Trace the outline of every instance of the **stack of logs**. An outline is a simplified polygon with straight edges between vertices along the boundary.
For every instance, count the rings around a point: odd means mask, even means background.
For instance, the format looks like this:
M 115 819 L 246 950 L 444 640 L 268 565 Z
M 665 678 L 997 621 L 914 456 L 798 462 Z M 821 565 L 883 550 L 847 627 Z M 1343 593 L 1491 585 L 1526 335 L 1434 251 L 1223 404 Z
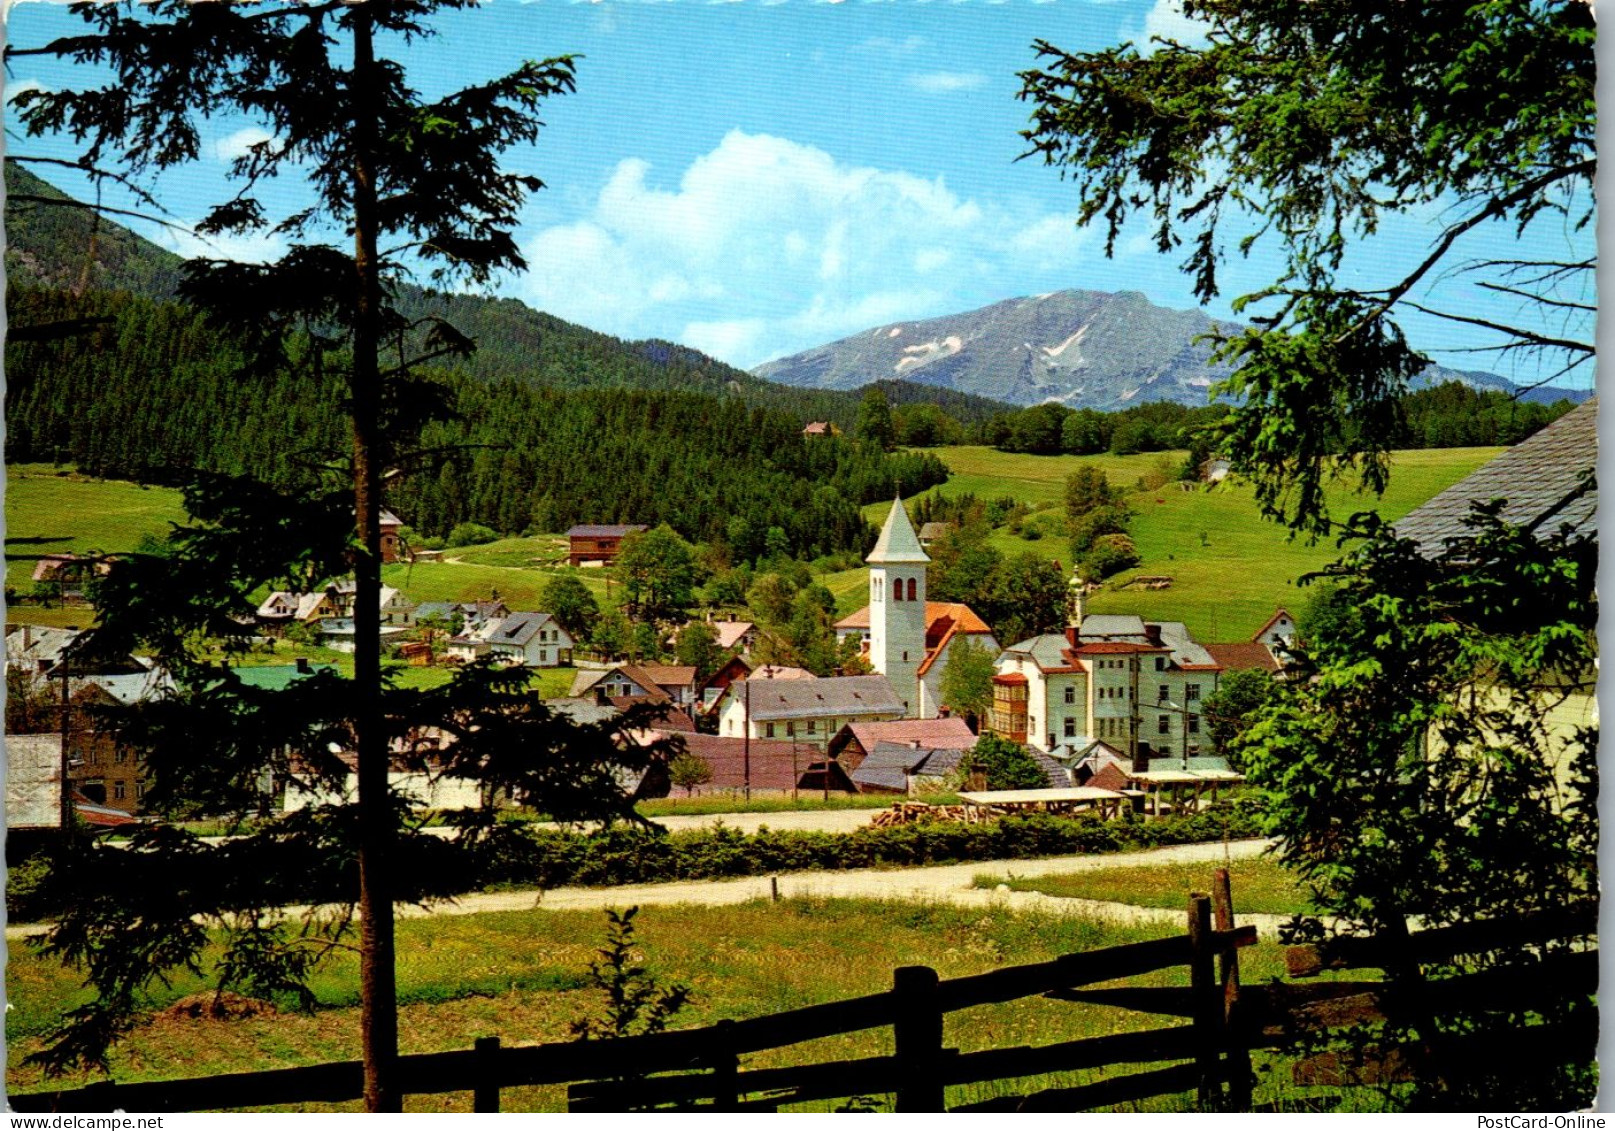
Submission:
M 932 805 L 922 802 L 898 802 L 888 809 L 875 812 L 870 826 L 880 828 L 934 821 L 962 821 L 966 819 L 965 807 L 961 805 Z

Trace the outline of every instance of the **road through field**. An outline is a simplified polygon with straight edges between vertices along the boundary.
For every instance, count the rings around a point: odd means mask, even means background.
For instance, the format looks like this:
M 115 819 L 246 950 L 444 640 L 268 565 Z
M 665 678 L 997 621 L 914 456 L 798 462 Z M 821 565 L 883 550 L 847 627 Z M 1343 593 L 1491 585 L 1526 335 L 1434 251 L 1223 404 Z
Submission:
M 1137 852 L 900 868 L 804 872 L 726 880 L 639 884 L 608 887 L 569 887 L 549 890 L 478 893 L 428 908 L 399 908 L 401 917 L 469 914 L 530 909 L 577 910 L 683 904 L 718 906 L 772 898 L 777 884 L 778 898 L 835 898 L 940 902 L 992 910 L 1036 909 L 1129 923 L 1180 922 L 1183 911 L 974 887 L 977 875 L 1020 879 L 1105 868 L 1205 862 L 1208 871 L 1227 860 L 1259 856 L 1270 843 L 1262 839 L 1235 842 L 1182 845 Z M 1239 921 L 1272 927 L 1288 916 L 1239 915 Z

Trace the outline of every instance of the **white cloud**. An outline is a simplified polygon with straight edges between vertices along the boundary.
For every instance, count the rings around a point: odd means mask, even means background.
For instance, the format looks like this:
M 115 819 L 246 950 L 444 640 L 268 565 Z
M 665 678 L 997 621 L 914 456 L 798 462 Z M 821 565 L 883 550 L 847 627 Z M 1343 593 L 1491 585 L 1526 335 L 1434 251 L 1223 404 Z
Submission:
M 191 224 L 187 223 L 183 232 L 167 227 L 156 227 L 149 233 L 152 241 L 185 258 L 222 259 L 253 263 L 262 263 L 277 259 L 286 254 L 289 248 L 284 236 L 277 234 L 220 235 L 202 236 L 191 230 Z
M 1208 24 L 1185 14 L 1181 0 L 1155 0 L 1154 5 L 1146 15 L 1142 31 L 1137 37 L 1141 50 L 1147 50 L 1152 37 L 1176 41 L 1186 46 L 1203 46 L 1207 41 Z
M 215 141 L 213 148 L 215 157 L 222 161 L 231 161 L 247 155 L 251 147 L 267 142 L 274 141 L 272 135 L 258 127 L 245 127 Z
M 891 58 L 902 58 L 923 52 L 929 49 L 931 45 L 929 40 L 920 35 L 911 35 L 900 39 L 885 37 L 871 37 L 854 46 L 855 51 L 879 54 Z
M 971 72 L 929 72 L 910 75 L 906 83 L 912 88 L 926 94 L 943 94 L 982 89 L 987 85 L 987 78 L 984 74 Z
M 4 87 L 4 102 L 9 103 L 18 95 L 26 91 L 36 90 L 49 92 L 53 89 L 35 78 L 26 78 L 13 82 L 5 82 Z
M 669 182 L 642 159 L 621 161 L 581 218 L 542 229 L 522 240 L 531 268 L 521 283 L 526 300 L 553 314 L 620 337 L 671 337 L 737 365 L 748 366 L 877 325 L 965 309 L 986 289 L 998 297 L 1030 290 L 1027 271 L 1076 269 L 1082 239 L 1069 216 L 961 198 L 940 179 L 844 163 L 820 149 L 781 138 L 733 131 Z

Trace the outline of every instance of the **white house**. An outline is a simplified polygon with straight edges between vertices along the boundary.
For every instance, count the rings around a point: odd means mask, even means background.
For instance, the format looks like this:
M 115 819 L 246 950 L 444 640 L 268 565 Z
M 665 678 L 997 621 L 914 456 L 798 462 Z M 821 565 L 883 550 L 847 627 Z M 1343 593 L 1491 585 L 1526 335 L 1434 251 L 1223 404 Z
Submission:
M 1209 740 L 1201 715 L 1201 703 L 1216 690 L 1222 667 L 1180 622 L 1146 622 L 1134 615 L 1083 616 L 1083 600 L 1079 594 L 1067 631 L 1039 636 L 1010 645 L 995 661 L 994 703 L 988 727 L 996 734 L 1069 760 L 1098 740 L 1127 755 L 1192 757 L 1201 753 Z
M 905 706 L 885 676 L 873 675 L 797 680 L 743 680 L 730 684 L 718 706 L 720 736 L 794 740 L 822 747 L 846 724 L 902 718 L 906 713 Z
M 502 617 L 490 617 L 450 640 L 446 651 L 450 658 L 468 662 L 489 656 L 501 662 L 519 664 L 531 667 L 555 667 L 571 662 L 574 640 L 551 614 L 540 612 L 514 612 Z
M 1001 649 L 989 626 L 965 604 L 926 601 L 926 571 L 929 560 L 899 498 L 893 505 L 870 557 L 869 604 L 835 624 L 838 640 L 859 639 L 873 670 L 888 677 L 904 705 L 907 716 L 934 719 L 942 709 L 941 684 L 951 650 L 962 640 L 971 640 L 994 655 Z

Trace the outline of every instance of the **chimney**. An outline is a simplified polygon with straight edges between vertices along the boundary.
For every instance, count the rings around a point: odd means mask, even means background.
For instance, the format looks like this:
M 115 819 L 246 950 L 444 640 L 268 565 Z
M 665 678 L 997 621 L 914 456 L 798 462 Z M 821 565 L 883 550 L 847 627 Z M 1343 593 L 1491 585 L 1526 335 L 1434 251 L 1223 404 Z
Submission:
M 311 666 L 307 657 L 298 657 L 294 660 L 297 673 L 301 675 L 311 674 Z
M 24 651 L 31 647 L 32 639 L 31 625 L 24 622 L 21 626 L 21 646 Z

